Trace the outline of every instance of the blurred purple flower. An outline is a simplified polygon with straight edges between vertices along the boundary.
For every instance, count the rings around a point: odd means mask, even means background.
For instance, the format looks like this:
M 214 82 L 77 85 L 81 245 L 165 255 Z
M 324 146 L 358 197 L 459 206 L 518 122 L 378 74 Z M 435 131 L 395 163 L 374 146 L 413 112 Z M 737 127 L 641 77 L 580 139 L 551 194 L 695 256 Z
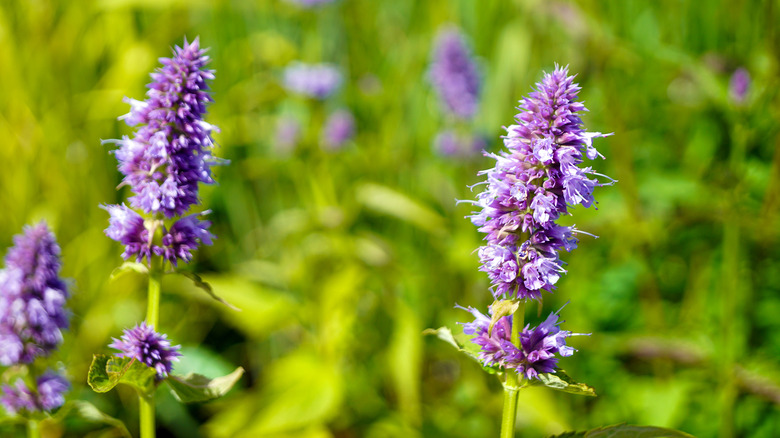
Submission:
M 114 205 L 102 206 L 110 213 L 109 226 L 105 231 L 106 235 L 126 246 L 122 256 L 126 259 L 134 258 L 139 262 L 145 258 L 150 262 L 153 255 L 164 255 L 175 266 L 178 259 L 189 262 L 192 252 L 200 243 L 211 244 L 212 235 L 207 232 L 208 222 L 198 222 L 198 226 L 180 226 L 175 231 L 176 223 L 168 230 L 162 220 L 184 215 L 193 205 L 200 203 L 198 196 L 199 183 L 213 184 L 211 165 L 218 163 L 211 153 L 214 143 L 210 134 L 218 129 L 203 120 L 207 104 L 211 102 L 207 81 L 214 78 L 214 71 L 205 69 L 210 60 L 196 38 L 191 44 L 185 38 L 183 47 L 175 47 L 173 58 L 160 58 L 162 67 L 151 75 L 153 82 L 148 84 L 147 101 L 125 99 L 131 106 L 130 112 L 122 117 L 129 126 L 142 125 L 133 136 L 113 141 L 120 145 L 115 154 L 119 162 L 119 169 L 125 176 L 122 184 L 130 186 L 135 194 L 129 200 L 132 207 L 153 217 L 146 219 L 126 205 Z M 156 229 L 161 229 L 165 236 L 175 232 L 178 238 L 154 243 Z M 183 230 L 191 231 L 192 235 L 183 235 Z M 187 224 L 191 225 L 192 219 L 186 219 Z
M 14 236 L 14 246 L 7 252 L 5 269 L 0 272 L 0 364 L 8 366 L 23 363 L 31 363 L 37 356 L 46 356 L 56 349 L 62 341 L 62 329 L 68 328 L 68 315 L 64 306 L 68 295 L 65 283 L 59 276 L 60 266 L 60 249 L 53 234 L 49 230 L 46 223 L 42 222 L 34 226 L 25 226 L 23 234 Z
M 302 8 L 312 8 L 316 7 L 330 3 L 332 3 L 336 0 L 285 0 L 289 3 L 294 4 Z
M 441 156 L 448 157 L 468 158 L 478 156 L 479 152 L 483 150 L 487 145 L 484 137 L 479 135 L 471 135 L 461 136 L 451 130 L 443 130 L 437 134 L 434 139 L 433 146 L 434 152 Z
M 733 102 L 740 104 L 745 101 L 751 85 L 751 78 L 749 72 L 740 66 L 731 76 L 729 86 L 729 93 Z
M 463 324 L 465 334 L 473 335 L 471 341 L 480 346 L 479 358 L 485 366 L 495 366 L 507 370 L 512 369 L 527 379 L 538 378 L 539 373 L 555 373 L 557 368 L 558 356 L 565 357 L 572 355 L 575 349 L 566 345 L 566 338 L 577 334 L 560 330 L 557 312 L 551 313 L 545 321 L 535 328 L 525 325 L 520 334 L 520 348 L 511 343 L 511 333 L 513 316 L 507 316 L 500 318 L 490 331 L 489 329 L 491 318 L 471 307 L 467 308 L 456 306 L 470 312 L 476 319 L 472 322 Z
M 429 77 L 446 110 L 463 119 L 469 119 L 473 117 L 479 104 L 481 87 L 480 79 L 476 65 L 461 33 L 454 28 L 449 28 L 439 32 L 435 44 Z
M 487 187 L 473 203 L 482 209 L 469 217 L 485 236 L 486 244 L 480 249 L 481 269 L 489 274 L 494 297 L 529 298 L 540 299 L 542 290 L 552 291 L 564 270 L 558 255 L 560 249 L 570 250 L 576 247 L 576 228 L 559 226 L 554 222 L 561 216 L 568 215 L 568 206 L 581 205 L 588 207 L 596 203 L 592 193 L 595 187 L 615 183 L 611 179 L 595 172 L 589 167 L 580 167 L 585 156 L 592 160 L 601 155 L 592 145 L 593 138 L 611 135 L 607 134 L 584 132 L 578 112 L 586 111 L 584 105 L 576 100 L 580 88 L 573 81 L 566 68 L 556 67 L 553 73 L 545 75 L 535 91 L 522 100 L 516 118 L 517 124 L 508 127 L 504 142 L 508 150 L 496 154 L 484 153 L 496 160 L 496 166 L 480 173 L 485 174 Z M 606 177 L 607 183 L 599 182 L 594 176 Z
M 157 333 L 154 328 L 144 322 L 131 329 L 126 329 L 120 340 L 113 338 L 114 342 L 108 346 L 121 351 L 115 356 L 135 359 L 149 367 L 155 369 L 158 380 L 166 377 L 172 370 L 172 361 L 178 361 L 180 346 L 171 346 L 170 341 L 168 341 L 166 335 Z
M 31 412 L 46 411 L 51 411 L 63 405 L 65 400 L 63 395 L 71 388 L 68 381 L 65 377 L 48 370 L 36 380 L 37 392 L 34 392 L 20 379 L 15 382 L 14 386 L 8 385 L 3 385 L 0 401 L 9 413 L 13 414 L 23 411 Z
M 342 76 L 339 70 L 335 66 L 328 64 L 306 64 L 299 62 L 295 62 L 285 68 L 283 82 L 284 86 L 290 91 L 302 94 L 317 99 L 324 99 L 337 91 L 342 82 Z
M 350 111 L 342 109 L 336 111 L 329 116 L 326 121 L 323 129 L 322 138 L 322 143 L 325 149 L 334 151 L 339 149 L 354 136 L 355 126 L 355 119 Z
M 301 127 L 299 122 L 295 118 L 288 116 L 284 116 L 277 119 L 274 147 L 277 152 L 282 153 L 287 153 L 292 151 L 297 146 L 301 133 Z

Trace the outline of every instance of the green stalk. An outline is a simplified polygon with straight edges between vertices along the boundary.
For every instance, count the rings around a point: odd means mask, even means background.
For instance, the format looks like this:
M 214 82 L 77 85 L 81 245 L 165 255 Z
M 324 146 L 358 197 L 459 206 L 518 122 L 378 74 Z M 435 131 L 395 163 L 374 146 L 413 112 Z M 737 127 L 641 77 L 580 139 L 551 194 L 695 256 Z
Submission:
M 521 380 L 517 373 L 512 370 L 506 370 L 506 380 L 504 386 L 504 404 L 502 418 L 500 438 L 513 438 L 516 419 L 518 395 Z M 512 316 L 513 319 L 510 339 L 511 343 L 519 348 L 522 348 L 520 344 L 520 330 L 524 323 L 525 300 L 521 300 L 518 308 Z
M 39 425 L 39 421 L 34 419 L 29 419 L 27 423 L 27 438 L 40 438 L 41 436 Z
M 158 263 L 153 257 L 150 264 L 148 294 L 148 299 L 146 323 L 156 329 L 159 321 L 159 309 L 162 279 L 163 275 L 164 260 L 161 256 Z M 155 438 L 156 434 L 155 421 L 155 406 L 154 393 L 146 395 L 139 393 L 140 438 Z

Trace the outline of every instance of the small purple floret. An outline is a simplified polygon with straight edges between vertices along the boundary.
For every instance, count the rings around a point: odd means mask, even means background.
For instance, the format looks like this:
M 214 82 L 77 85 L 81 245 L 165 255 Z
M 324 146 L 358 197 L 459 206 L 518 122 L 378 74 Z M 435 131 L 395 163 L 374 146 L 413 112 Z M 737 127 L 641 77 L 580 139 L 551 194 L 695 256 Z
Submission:
M 113 338 L 113 343 L 108 346 L 121 351 L 115 356 L 135 359 L 156 371 L 158 379 L 164 379 L 172 370 L 172 361 L 178 361 L 180 346 L 172 346 L 166 335 L 157 333 L 154 328 L 144 322 L 131 329 L 126 329 L 120 340 Z

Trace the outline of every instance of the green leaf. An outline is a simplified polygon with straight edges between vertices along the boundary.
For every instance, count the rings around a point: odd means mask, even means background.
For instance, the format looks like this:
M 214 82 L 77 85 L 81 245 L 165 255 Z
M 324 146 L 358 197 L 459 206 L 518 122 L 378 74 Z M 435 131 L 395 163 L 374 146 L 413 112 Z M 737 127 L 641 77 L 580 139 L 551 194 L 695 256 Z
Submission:
M 93 356 L 93 360 L 88 373 L 88 385 L 96 392 L 102 393 L 108 391 L 114 387 L 118 382 L 120 376 L 109 376 L 106 369 L 108 361 L 112 356 L 97 354 Z
M 107 355 L 98 354 L 93 356 L 93 360 L 88 375 L 88 383 L 93 390 L 100 393 L 109 391 L 120 383 L 126 384 L 135 388 L 142 394 L 149 394 L 153 392 L 156 387 L 155 377 L 156 371 L 133 359 L 127 358 L 120 358 Z
M 693 438 L 693 436 L 681 431 L 670 429 L 651 426 L 641 426 L 622 424 L 608 426 L 581 432 L 566 432 L 562 434 L 549 436 L 548 438 Z
M 183 403 L 203 402 L 224 396 L 231 389 L 244 373 L 243 367 L 239 367 L 228 375 L 211 379 L 196 373 L 190 373 L 185 376 L 177 376 L 171 375 L 165 380 L 171 388 L 174 396 L 177 400 Z
M 142 274 L 147 275 L 149 271 L 147 266 L 143 264 L 135 262 L 124 262 L 122 265 L 114 269 L 110 275 L 110 280 L 114 280 L 130 272 L 136 272 Z
M 201 289 L 206 292 L 209 296 L 215 300 L 236 311 L 240 311 L 242 310 L 234 306 L 225 300 L 214 293 L 213 289 L 210 284 L 204 281 L 201 277 L 194 273 L 186 271 L 177 271 L 175 272 L 191 280 L 195 286 Z
M 490 374 L 500 374 L 504 372 L 498 366 L 484 366 L 479 358 L 479 346 L 469 341 L 469 336 L 462 333 L 454 336 L 452 332 L 448 327 L 441 327 L 437 329 L 427 329 L 422 332 L 423 335 L 434 335 L 446 342 L 473 359 L 478 362 L 483 369 Z
M 130 438 L 132 437 L 124 423 L 120 420 L 110 416 L 101 411 L 95 406 L 89 402 L 78 400 L 71 400 L 66 403 L 57 413 L 53 418 L 59 422 L 61 422 L 66 418 L 75 416 L 87 421 L 89 423 L 105 424 L 114 428 L 120 436 Z
M 509 316 L 514 314 L 518 309 L 520 304 L 519 300 L 497 300 L 491 305 L 492 315 L 491 321 L 489 325 L 488 334 L 491 335 L 492 333 L 492 329 L 499 319 L 505 316 Z
M 547 373 L 539 374 L 539 380 L 533 379 L 527 382 L 529 386 L 545 386 L 557 390 L 569 393 L 596 397 L 595 389 L 583 383 L 574 382 L 563 370 L 557 370 L 557 373 Z

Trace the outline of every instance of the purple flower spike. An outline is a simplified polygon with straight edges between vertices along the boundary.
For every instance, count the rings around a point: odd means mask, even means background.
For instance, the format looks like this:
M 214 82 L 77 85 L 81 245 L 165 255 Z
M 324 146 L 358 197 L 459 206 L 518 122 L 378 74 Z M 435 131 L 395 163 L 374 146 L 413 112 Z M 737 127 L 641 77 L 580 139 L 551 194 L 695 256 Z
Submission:
M 64 306 L 68 295 L 64 281 L 59 277 L 60 263 L 60 249 L 53 234 L 49 230 L 44 222 L 34 226 L 25 226 L 23 234 L 14 236 L 14 246 L 9 250 L 5 260 L 6 268 L 0 272 L 0 364 L 7 366 L 22 363 L 31 363 L 37 356 L 46 356 L 56 349 L 62 341 L 61 330 L 66 329 L 68 325 L 68 314 Z
M 174 58 L 160 58 L 162 67 L 150 75 L 154 81 L 148 85 L 147 100 L 143 102 L 131 99 L 125 99 L 131 106 L 130 112 L 121 118 L 130 126 L 141 125 L 132 138 L 126 137 L 120 140 L 109 140 L 121 146 L 115 152 L 121 173 L 125 175 L 123 184 L 130 186 L 135 195 L 130 198 L 131 206 L 153 214 L 160 213 L 169 218 L 184 213 L 193 205 L 198 203 L 198 183 L 213 184 L 210 167 L 213 161 L 210 151 L 214 144 L 210 134 L 218 129 L 202 120 L 208 103 L 212 101 L 207 81 L 214 78 L 214 71 L 203 68 L 209 61 L 197 38 L 191 44 L 185 39 L 183 47 L 174 47 Z
M 164 379 L 172 370 L 172 361 L 178 361 L 180 346 L 172 346 L 168 340 L 166 335 L 157 333 L 152 327 L 143 322 L 132 329 L 126 329 L 120 340 L 113 338 L 114 342 L 108 346 L 121 351 L 115 356 L 135 359 L 149 367 L 155 369 L 158 379 Z
M 102 206 L 110 215 L 109 226 L 105 231 L 107 236 L 125 246 L 122 257 L 140 262 L 145 259 L 150 263 L 153 256 L 163 256 L 175 266 L 180 259 L 188 263 L 192 258 L 192 253 L 201 243 L 210 244 L 213 236 L 206 230 L 210 224 L 189 216 L 181 218 L 192 206 L 199 203 L 198 192 L 200 183 L 213 184 L 211 166 L 218 161 L 210 154 L 214 144 L 210 134 L 218 129 L 203 120 L 207 104 L 211 102 L 207 81 L 214 78 L 214 71 L 205 69 L 209 61 L 197 38 L 190 44 L 185 38 L 183 47 L 175 47 L 173 58 L 160 58 L 161 68 L 151 74 L 153 82 L 148 84 L 147 101 L 125 100 L 131 107 L 130 112 L 121 118 L 130 126 L 140 125 L 134 136 L 110 141 L 120 145 L 115 154 L 119 162 L 119 171 L 125 175 L 122 184 L 130 186 L 135 195 L 129 198 L 130 207 L 123 204 Z M 171 226 L 169 219 L 178 218 Z
M 340 149 L 343 145 L 353 137 L 355 129 L 355 120 L 351 112 L 347 110 L 338 110 L 329 116 L 325 123 L 322 136 L 322 143 L 325 149 L 333 151 Z
M 318 99 L 324 99 L 337 91 L 341 84 L 342 80 L 342 76 L 340 72 L 336 67 L 329 64 L 306 64 L 299 62 L 295 62 L 286 68 L 284 72 L 283 85 L 290 91 Z
M 489 333 L 490 318 L 472 307 L 466 308 L 456 306 L 471 313 L 476 319 L 472 322 L 463 324 L 465 334 L 473 335 L 471 341 L 480 346 L 480 352 L 478 356 L 485 366 L 495 366 L 507 370 L 511 369 L 528 379 L 537 378 L 539 373 L 555 373 L 557 369 L 558 356 L 563 357 L 571 356 L 575 349 L 566 345 L 566 340 L 569 336 L 580 335 L 559 329 L 558 313 L 551 313 L 547 319 L 537 327 L 531 329 L 529 324 L 520 333 L 521 349 L 511 343 L 511 335 L 513 316 L 507 316 L 500 318 Z
M 488 273 L 495 297 L 540 299 L 542 290 L 551 292 L 559 278 L 565 271 L 558 254 L 560 249 L 571 250 L 575 248 L 578 240 L 572 236 L 580 231 L 572 227 L 563 227 L 555 223 L 558 218 L 569 214 L 568 207 L 578 205 L 588 207 L 596 204 L 593 194 L 595 187 L 611 184 L 615 181 L 596 173 L 589 167 L 580 167 L 585 158 L 594 159 L 601 156 L 592 144 L 593 138 L 611 135 L 584 131 L 579 113 L 586 110 L 583 104 L 576 100 L 580 88 L 573 81 L 566 68 L 557 67 L 551 74 L 546 74 L 535 90 L 520 102 L 520 112 L 515 118 L 517 124 L 508 127 L 504 142 L 507 150 L 496 154 L 485 153 L 496 161 L 495 167 L 480 173 L 485 175 L 487 187 L 474 204 L 482 209 L 469 217 L 485 236 L 486 244 L 479 251 L 483 271 Z M 607 182 L 600 182 L 595 176 L 606 178 Z
M 446 110 L 461 119 L 471 119 L 476 112 L 479 104 L 481 83 L 476 65 L 461 33 L 453 27 L 440 32 L 436 39 L 430 74 L 430 79 Z

